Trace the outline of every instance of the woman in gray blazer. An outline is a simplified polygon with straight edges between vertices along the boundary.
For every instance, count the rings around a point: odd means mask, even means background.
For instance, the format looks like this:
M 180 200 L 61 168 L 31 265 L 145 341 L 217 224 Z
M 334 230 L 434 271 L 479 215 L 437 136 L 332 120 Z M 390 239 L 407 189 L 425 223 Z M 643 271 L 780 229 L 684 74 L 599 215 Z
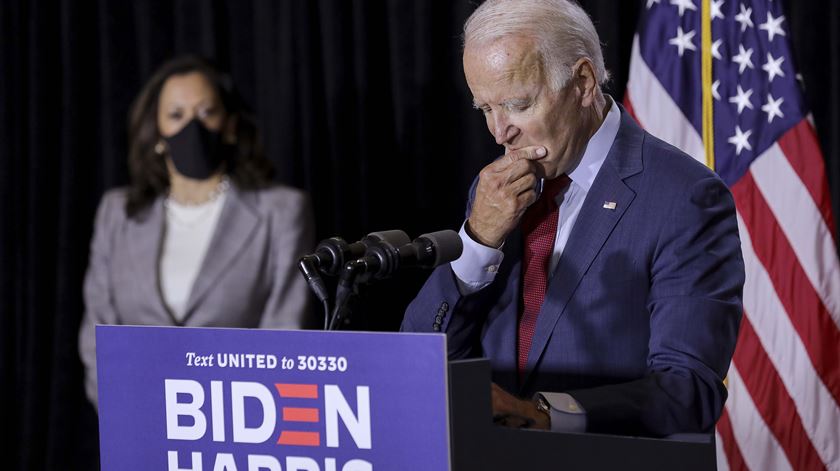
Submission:
M 96 367 L 94 325 L 107 324 L 277 328 L 300 328 L 308 323 L 309 294 L 303 278 L 297 274 L 296 260 L 314 245 L 313 219 L 308 197 L 299 190 L 271 184 L 272 168 L 260 149 L 254 124 L 247 116 L 230 79 L 199 57 L 184 56 L 165 63 L 147 82 L 132 107 L 129 126 L 130 147 L 129 158 L 131 185 L 107 192 L 99 205 L 84 288 L 85 312 L 79 335 L 80 354 L 85 367 L 86 392 L 93 405 L 97 404 Z

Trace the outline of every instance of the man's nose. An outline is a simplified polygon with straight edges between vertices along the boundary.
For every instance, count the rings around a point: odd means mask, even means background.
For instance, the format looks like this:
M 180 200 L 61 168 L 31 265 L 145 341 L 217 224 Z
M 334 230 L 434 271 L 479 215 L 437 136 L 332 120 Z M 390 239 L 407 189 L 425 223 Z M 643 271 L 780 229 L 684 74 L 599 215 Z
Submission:
M 494 116 L 493 129 L 493 133 L 495 140 L 498 145 L 503 145 L 513 139 L 517 135 L 518 130 L 507 118 L 504 114 L 499 113 Z

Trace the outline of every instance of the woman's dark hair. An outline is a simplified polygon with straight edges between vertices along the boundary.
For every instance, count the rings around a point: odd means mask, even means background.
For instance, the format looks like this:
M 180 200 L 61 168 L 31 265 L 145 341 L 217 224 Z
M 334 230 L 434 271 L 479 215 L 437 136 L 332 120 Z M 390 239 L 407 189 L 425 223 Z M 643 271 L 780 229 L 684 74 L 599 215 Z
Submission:
M 204 59 L 190 54 L 174 58 L 161 65 L 144 86 L 132 105 L 129 118 L 129 164 L 130 182 L 126 204 L 126 211 L 129 217 L 135 217 L 161 194 L 168 190 L 170 183 L 164 157 L 155 151 L 155 145 L 161 138 L 157 123 L 159 97 L 165 82 L 171 76 L 197 72 L 205 76 L 216 91 L 228 117 L 236 117 L 235 124 L 236 141 L 226 171 L 237 187 L 248 190 L 262 188 L 270 184 L 273 174 L 272 166 L 263 153 L 256 126 L 234 86 L 231 78 Z

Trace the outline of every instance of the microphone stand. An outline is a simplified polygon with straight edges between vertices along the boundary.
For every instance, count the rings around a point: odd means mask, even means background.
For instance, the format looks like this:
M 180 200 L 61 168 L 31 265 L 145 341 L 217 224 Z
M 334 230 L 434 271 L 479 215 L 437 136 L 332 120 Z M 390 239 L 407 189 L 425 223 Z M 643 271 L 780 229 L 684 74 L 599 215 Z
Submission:
M 352 311 L 348 304 L 349 301 L 353 295 L 357 294 L 358 282 L 358 278 L 360 274 L 364 273 L 366 264 L 363 260 L 359 259 L 348 262 L 344 267 L 336 290 L 335 303 L 329 326 L 327 330 L 338 330 L 342 322 L 352 314 Z

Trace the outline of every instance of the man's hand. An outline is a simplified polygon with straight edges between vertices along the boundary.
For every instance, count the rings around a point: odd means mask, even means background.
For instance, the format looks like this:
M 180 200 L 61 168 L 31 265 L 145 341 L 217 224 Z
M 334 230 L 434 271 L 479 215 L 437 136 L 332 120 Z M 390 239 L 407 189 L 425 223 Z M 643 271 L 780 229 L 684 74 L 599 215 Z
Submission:
M 540 174 L 542 168 L 534 162 L 546 156 L 546 149 L 541 146 L 532 146 L 509 152 L 503 157 L 486 166 L 480 173 L 476 193 L 467 225 L 468 233 L 480 243 L 493 248 L 499 248 L 508 235 L 518 224 L 525 211 L 538 197 L 535 190 L 538 180 L 544 176 Z
M 550 417 L 546 414 L 539 411 L 533 402 L 519 399 L 510 394 L 494 383 L 493 382 L 491 393 L 494 422 L 505 426 L 517 428 L 529 428 L 546 430 L 550 430 Z

